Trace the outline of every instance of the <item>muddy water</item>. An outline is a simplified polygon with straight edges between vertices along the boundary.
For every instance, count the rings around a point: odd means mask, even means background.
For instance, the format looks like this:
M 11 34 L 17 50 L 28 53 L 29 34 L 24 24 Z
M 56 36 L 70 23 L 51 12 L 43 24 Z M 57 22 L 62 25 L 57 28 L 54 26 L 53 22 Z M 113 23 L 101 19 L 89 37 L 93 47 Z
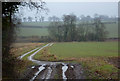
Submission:
M 40 61 L 33 59 L 33 56 L 39 52 L 39 51 L 48 46 L 52 46 L 53 44 L 54 43 L 50 43 L 40 48 L 37 48 L 33 50 L 32 51 L 36 51 L 35 50 L 37 51 L 35 52 L 28 57 L 28 61 L 29 60 L 37 64 L 38 64 L 38 66 L 34 66 L 30 67 L 33 68 L 31 69 L 38 68 L 38 71 L 34 73 L 34 75 L 35 76 L 31 77 L 30 81 L 36 81 L 36 79 L 56 79 L 54 78 L 60 79 L 64 79 L 64 81 L 66 81 L 68 79 L 80 79 L 83 75 L 81 69 L 78 69 L 82 67 L 78 64 L 79 65 L 75 64 L 68 64 L 70 63 L 66 64 L 68 63 L 58 62 L 52 62 L 44 61 Z M 22 56 L 22 58 L 27 54 L 28 54 L 27 52 L 26 54 Z M 31 53 L 31 51 L 30 51 L 29 53 Z M 77 77 L 72 77 L 75 76 Z
M 67 79 L 66 74 L 65 76 L 65 72 L 66 72 L 68 68 L 67 64 L 63 63 L 61 64 L 63 64 L 62 71 L 63 79 Z
M 43 64 L 43 65 L 39 67 L 39 71 L 35 73 L 35 76 L 29 81 L 33 81 L 41 71 L 45 69 L 44 65 L 45 67 L 45 64 Z
M 51 67 L 48 67 L 48 72 L 46 78 L 47 79 L 49 79 L 51 75 L 52 71 Z

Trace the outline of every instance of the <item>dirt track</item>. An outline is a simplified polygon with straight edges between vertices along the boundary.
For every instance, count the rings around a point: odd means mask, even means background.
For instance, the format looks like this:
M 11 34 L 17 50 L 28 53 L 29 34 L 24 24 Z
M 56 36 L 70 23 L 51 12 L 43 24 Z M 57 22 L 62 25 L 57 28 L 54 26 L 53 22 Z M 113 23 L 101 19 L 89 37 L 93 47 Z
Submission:
M 25 76 L 24 78 L 27 79 L 29 79 L 29 81 L 39 81 L 40 80 L 41 81 L 41 79 L 64 79 L 63 76 L 62 72 L 63 73 L 62 67 L 65 65 L 59 64 L 56 65 L 45 65 L 43 70 L 41 70 L 37 76 L 36 75 L 36 74 L 39 70 L 39 67 L 43 66 L 41 65 L 36 66 L 33 68 L 29 68 L 28 67 L 29 71 Z M 80 64 L 67 64 L 68 69 L 67 70 L 65 73 L 66 78 L 69 79 L 84 79 L 85 77 L 83 71 L 83 70 Z M 33 80 L 32 78 L 35 76 L 36 76 Z

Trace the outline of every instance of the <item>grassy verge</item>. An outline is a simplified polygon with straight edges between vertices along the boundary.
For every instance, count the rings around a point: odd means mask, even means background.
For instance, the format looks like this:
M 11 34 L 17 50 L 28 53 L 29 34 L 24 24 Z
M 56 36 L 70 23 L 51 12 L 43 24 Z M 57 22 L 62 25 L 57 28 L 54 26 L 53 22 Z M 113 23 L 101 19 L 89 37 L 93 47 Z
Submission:
M 41 51 L 37 53 L 34 57 L 34 58 L 38 60 L 53 61 L 59 61 L 70 62 L 81 63 L 84 69 L 85 73 L 87 77 L 87 79 L 118 79 L 118 70 L 119 70 L 117 66 L 118 58 L 117 60 L 118 56 L 117 57 L 118 53 L 118 48 L 117 44 L 119 43 L 115 42 L 87 42 L 75 43 L 69 42 L 71 43 L 59 43 L 53 44 L 53 46 L 45 48 Z
M 87 58 L 88 57 L 84 58 L 77 59 L 77 62 L 81 63 L 84 68 L 85 73 L 88 79 L 118 79 L 118 71 L 119 69 L 112 64 L 109 63 L 109 61 L 107 61 L 107 58 L 101 57 L 89 57 Z
M 34 57 L 34 59 L 38 60 L 47 61 L 59 61 L 61 59 L 56 56 L 57 55 L 51 54 L 49 53 L 48 50 L 49 47 L 45 47 L 47 48 L 43 48 L 43 50 L 39 51 Z
M 11 50 L 12 54 L 14 54 L 14 56 L 18 57 L 19 56 L 34 49 L 44 44 L 45 43 L 15 43 L 14 45 L 13 43 L 13 48 Z

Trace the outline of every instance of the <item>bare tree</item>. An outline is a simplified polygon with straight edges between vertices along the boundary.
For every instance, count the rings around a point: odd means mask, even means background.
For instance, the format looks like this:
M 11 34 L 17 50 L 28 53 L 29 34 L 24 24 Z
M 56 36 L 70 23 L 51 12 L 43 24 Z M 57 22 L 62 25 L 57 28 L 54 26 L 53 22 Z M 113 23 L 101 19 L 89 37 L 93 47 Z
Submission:
M 66 41 L 70 40 L 68 41 L 74 41 L 75 40 L 76 32 L 76 16 L 73 14 L 69 14 L 71 15 L 63 15 L 64 29 L 64 40 Z

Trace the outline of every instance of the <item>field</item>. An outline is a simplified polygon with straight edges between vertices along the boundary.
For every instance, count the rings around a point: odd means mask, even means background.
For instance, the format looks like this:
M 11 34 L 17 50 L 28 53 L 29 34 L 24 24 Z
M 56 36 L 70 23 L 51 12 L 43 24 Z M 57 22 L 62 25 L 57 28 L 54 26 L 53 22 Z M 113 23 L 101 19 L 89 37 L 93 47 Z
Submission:
M 50 22 L 44 21 L 46 22 L 27 22 L 21 23 L 21 25 L 26 26 L 48 26 Z
M 49 34 L 48 33 L 48 29 L 46 28 L 33 28 L 35 27 L 31 28 L 27 28 L 19 27 L 19 31 L 17 33 L 18 36 L 48 36 Z M 115 23 L 111 24 L 105 24 L 106 28 L 106 29 L 108 32 L 108 38 L 112 38 L 113 36 L 113 38 L 118 37 L 118 23 L 115 24 Z M 49 24 L 49 22 L 37 23 L 34 22 L 30 23 L 29 22 L 27 23 L 28 22 L 24 23 L 21 25 L 28 26 L 48 26 Z
M 87 79 L 108 79 L 113 78 L 111 79 L 116 79 L 118 75 L 118 67 L 119 69 L 118 62 L 118 42 L 66 42 L 68 43 L 62 42 L 64 43 L 55 43 L 51 46 L 42 50 L 42 51 L 37 53 L 34 57 L 34 58 L 38 60 L 51 61 L 61 61 L 71 63 L 80 63 L 82 65 L 87 76 Z
M 17 33 L 18 36 L 47 36 L 48 34 L 48 29 L 46 28 L 19 28 L 19 31 Z
M 79 57 L 77 58 L 82 57 L 89 57 L 94 56 L 92 57 L 101 56 L 118 56 L 118 43 L 116 42 L 76 42 L 78 43 L 74 42 L 76 43 L 72 42 L 74 43 L 56 43 L 49 49 L 50 53 L 54 54 L 60 57 Z
M 111 37 L 115 38 L 116 37 L 117 39 L 118 35 L 118 23 L 114 24 L 105 24 L 106 28 L 106 29 L 108 32 L 108 38 L 113 38 Z

